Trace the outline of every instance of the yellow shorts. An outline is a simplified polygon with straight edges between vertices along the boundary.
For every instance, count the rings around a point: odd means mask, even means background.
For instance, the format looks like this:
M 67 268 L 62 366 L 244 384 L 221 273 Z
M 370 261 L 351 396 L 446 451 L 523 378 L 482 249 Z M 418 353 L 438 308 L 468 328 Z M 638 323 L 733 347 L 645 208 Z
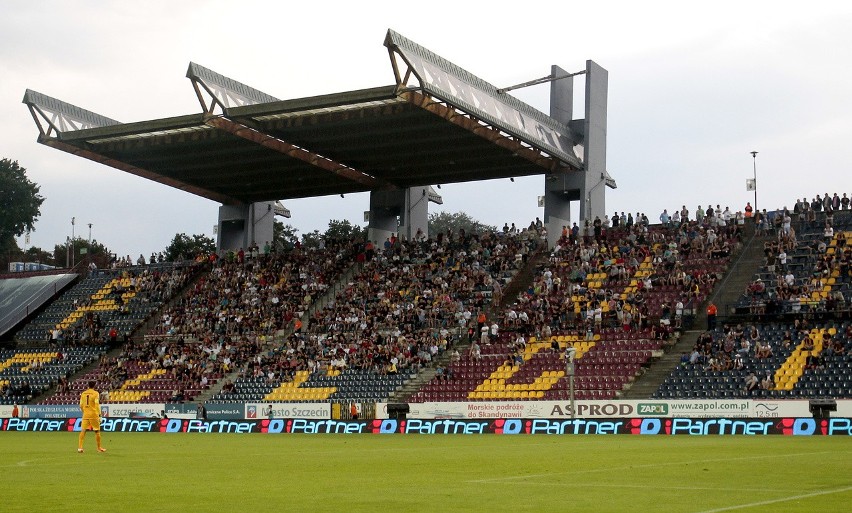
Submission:
M 100 431 L 100 418 L 93 419 L 87 418 L 83 418 L 81 425 L 81 430 L 84 431 L 90 430 L 95 431 Z

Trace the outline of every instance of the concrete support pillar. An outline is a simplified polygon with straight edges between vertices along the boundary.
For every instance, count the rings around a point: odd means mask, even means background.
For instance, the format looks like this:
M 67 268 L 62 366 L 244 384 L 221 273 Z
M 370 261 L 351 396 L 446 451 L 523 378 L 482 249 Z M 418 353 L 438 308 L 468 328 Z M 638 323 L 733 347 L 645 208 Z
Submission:
M 413 240 L 419 230 L 428 237 L 428 186 L 421 186 L 403 190 L 383 191 L 374 191 L 370 193 L 370 207 L 368 231 L 368 238 L 380 247 L 384 241 L 394 235 L 404 240 Z
M 219 208 L 217 243 L 217 250 L 237 250 L 241 248 L 247 248 L 255 243 L 262 248 L 266 242 L 273 243 L 273 223 L 274 217 L 273 202 L 259 202 L 247 205 L 224 205 Z
M 402 211 L 404 191 L 396 190 L 390 191 L 372 191 L 370 194 L 370 205 L 368 227 L 368 239 L 381 248 L 384 241 L 397 233 L 399 229 L 399 218 Z
M 572 223 L 572 217 L 571 202 L 579 200 L 581 191 L 574 185 L 569 183 L 571 175 L 564 173 L 556 175 L 551 175 L 545 178 L 545 210 L 544 219 L 547 229 L 548 248 L 552 248 L 561 236 L 563 225 L 571 229 Z
M 551 82 L 551 93 L 550 116 L 571 128 L 580 146 L 578 154 L 583 163 L 583 170 L 579 171 L 545 175 L 545 207 L 544 218 L 548 231 L 548 243 L 551 247 L 560 237 L 563 225 L 570 228 L 574 221 L 582 228 L 585 220 L 593 221 L 597 217 L 605 217 L 607 108 L 608 72 L 589 59 L 586 64 L 585 83 L 585 119 L 573 121 L 573 78 L 565 78 Z M 579 207 L 576 211 L 577 218 L 572 221 L 570 201 L 579 201 Z M 569 74 L 557 66 L 552 66 L 552 74 L 556 77 Z
M 606 215 L 605 203 L 607 120 L 608 82 L 608 72 L 589 59 L 586 70 L 586 96 L 584 134 L 584 156 L 585 182 L 581 199 L 581 215 L 583 219 L 593 220 Z
M 570 201 L 578 199 L 580 195 L 580 191 L 575 183 L 569 186 L 567 174 L 558 174 L 556 175 L 545 175 L 544 212 L 544 222 L 547 229 L 547 236 L 548 247 L 552 248 L 561 235 L 563 226 L 571 227 L 571 210 Z M 573 116 L 573 89 L 574 81 L 573 77 L 550 81 L 550 116 L 559 122 L 567 126 L 571 123 Z M 555 77 L 570 75 L 566 70 L 554 65 L 551 69 L 551 74 Z

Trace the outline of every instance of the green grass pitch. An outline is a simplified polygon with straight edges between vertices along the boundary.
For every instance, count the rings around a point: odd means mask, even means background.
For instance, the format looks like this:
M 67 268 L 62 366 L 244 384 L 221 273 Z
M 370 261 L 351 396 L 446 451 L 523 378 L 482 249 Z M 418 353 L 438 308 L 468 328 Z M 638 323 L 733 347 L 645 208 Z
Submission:
M 76 453 L 77 433 L 22 433 L 0 432 L 0 480 L 4 492 L 0 512 L 251 512 L 262 511 L 315 512 L 389 511 L 422 512 L 586 511 L 595 512 L 846 512 L 852 510 L 852 439 L 846 437 L 724 436 L 605 436 L 319 435 L 147 434 L 103 433 L 107 454 L 96 453 L 93 433 L 86 436 L 86 453 Z

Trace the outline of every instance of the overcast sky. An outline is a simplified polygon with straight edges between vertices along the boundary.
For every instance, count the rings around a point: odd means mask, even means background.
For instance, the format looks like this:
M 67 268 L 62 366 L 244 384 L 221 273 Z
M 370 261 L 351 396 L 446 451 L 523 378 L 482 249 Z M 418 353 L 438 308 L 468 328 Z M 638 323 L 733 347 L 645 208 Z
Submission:
M 219 204 L 36 143 L 37 129 L 22 99 L 27 87 L 125 123 L 201 112 L 185 69 L 191 60 L 278 98 L 287 99 L 393 84 L 393 73 L 383 39 L 389 27 L 500 88 L 546 75 L 554 63 L 570 71 L 582 70 L 589 58 L 609 71 L 608 169 L 619 185 L 606 196 L 607 211 L 645 212 L 654 220 L 664 208 L 717 204 L 737 210 L 754 198 L 744 185 L 753 172 L 751 151 L 757 149 L 758 207 L 792 206 L 795 198 L 831 192 L 852 193 L 849 165 L 852 159 L 852 2 L 565 2 L 458 2 L 425 2 L 143 1 L 62 1 L 0 0 L 0 156 L 19 161 L 46 198 L 30 244 L 50 249 L 71 234 L 71 217 L 77 217 L 76 234 L 85 238 L 92 222 L 92 236 L 119 254 L 136 256 L 164 249 L 176 233 L 212 235 Z M 463 211 L 488 224 L 527 223 L 544 212 L 535 204 L 544 187 L 542 177 L 442 186 L 443 211 Z M 368 194 L 285 201 L 293 217 L 288 221 L 302 233 L 326 229 L 329 219 L 347 219 L 360 225 L 368 205 Z M 512 93 L 545 113 L 549 108 L 549 86 L 540 85 Z

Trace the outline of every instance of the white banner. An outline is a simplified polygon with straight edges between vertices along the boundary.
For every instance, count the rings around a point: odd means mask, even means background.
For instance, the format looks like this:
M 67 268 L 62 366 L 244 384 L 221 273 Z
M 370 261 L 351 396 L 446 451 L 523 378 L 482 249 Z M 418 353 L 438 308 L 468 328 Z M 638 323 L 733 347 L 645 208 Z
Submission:
M 245 403 L 245 419 L 277 418 L 322 419 L 331 419 L 331 407 L 330 403 Z M 270 406 L 272 409 L 271 416 L 269 410 Z
M 686 418 L 718 417 L 737 418 L 811 417 L 808 400 L 695 400 L 649 400 L 575 401 L 577 418 L 615 418 L 648 417 Z M 545 401 L 522 401 L 518 402 L 470 402 L 410 403 L 408 418 L 434 419 L 523 418 L 527 419 L 542 418 L 571 418 L 571 407 L 569 402 Z M 837 411 L 830 414 L 837 417 L 852 417 L 852 400 L 837 400 Z M 388 418 L 386 404 L 379 404 L 377 408 L 377 418 Z
M 165 410 L 165 404 L 161 403 L 108 403 L 101 405 L 102 415 L 109 417 L 159 418 Z

